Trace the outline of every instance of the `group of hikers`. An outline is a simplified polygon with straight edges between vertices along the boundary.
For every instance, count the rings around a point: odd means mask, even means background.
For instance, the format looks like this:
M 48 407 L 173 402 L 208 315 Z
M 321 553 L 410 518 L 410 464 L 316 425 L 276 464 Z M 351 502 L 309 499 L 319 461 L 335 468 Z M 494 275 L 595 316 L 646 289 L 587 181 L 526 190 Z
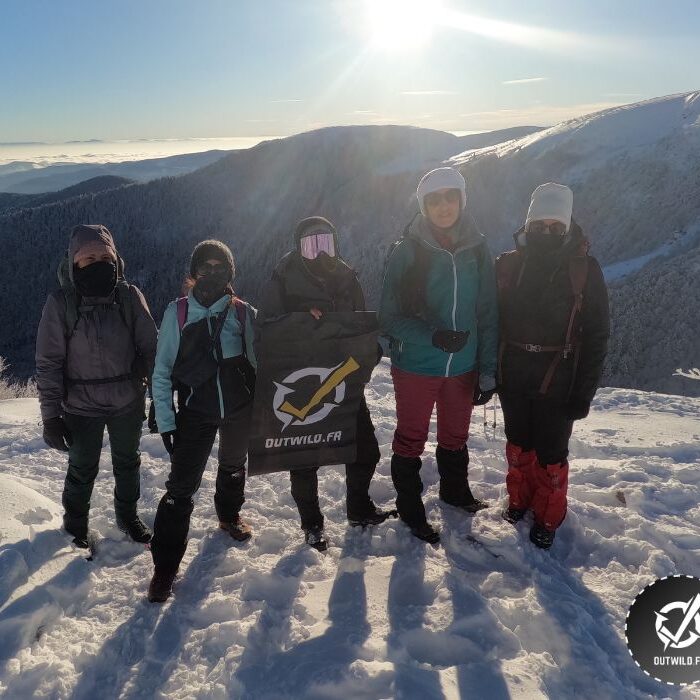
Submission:
M 465 179 L 457 169 L 442 167 L 426 173 L 417 186 L 419 212 L 389 252 L 378 314 L 381 333 L 388 338 L 397 412 L 390 471 L 396 492 L 396 512 L 379 509 L 368 494 L 380 453 L 371 417 L 364 398 L 357 414 L 356 461 L 346 465 L 347 517 L 352 526 L 374 526 L 395 512 L 418 539 L 437 544 L 441 534 L 427 519 L 422 497 L 421 463 L 433 411 L 437 407 L 437 461 L 440 500 L 470 515 L 488 506 L 470 490 L 468 437 L 472 406 L 486 404 L 498 391 L 505 420 L 508 501 L 501 516 L 515 524 L 531 509 L 535 515 L 529 538 L 539 548 L 548 549 L 566 515 L 569 442 L 574 421 L 586 417 L 600 378 L 609 334 L 608 297 L 602 273 L 579 226 L 572 220 L 573 194 L 567 186 L 549 182 L 535 188 L 523 227 L 515 235 L 515 250 L 500 255 L 495 262 L 468 209 Z M 88 547 L 90 499 L 98 469 L 105 426 L 109 435 L 114 477 L 114 504 L 117 526 L 136 542 L 149 543 L 155 569 L 147 597 L 154 603 L 167 600 L 186 547 L 193 502 L 218 431 L 218 465 L 214 501 L 220 527 L 240 542 L 251 537 L 251 527 L 239 514 L 245 499 L 246 464 L 255 383 L 256 337 L 264 321 L 292 312 L 308 312 L 317 320 L 327 313 L 365 311 L 365 298 L 355 271 L 341 258 L 338 233 L 329 220 L 315 215 L 297 224 L 294 249 L 279 262 L 261 296 L 258 311 L 234 293 L 235 264 L 232 252 L 222 241 L 204 240 L 193 249 L 183 296 L 168 305 L 158 331 L 142 293 L 124 279 L 124 265 L 110 232 L 104 225 L 78 225 L 71 233 L 67 256 L 59 268 L 60 288 L 48 297 L 37 332 L 36 366 L 45 444 L 69 454 L 63 495 L 64 527 L 77 546 Z M 148 426 L 160 434 L 172 464 L 151 532 L 139 516 L 141 436 L 147 385 L 152 395 Z M 318 496 L 317 467 L 290 467 L 291 492 L 297 506 L 306 543 L 321 551 L 327 548 Z

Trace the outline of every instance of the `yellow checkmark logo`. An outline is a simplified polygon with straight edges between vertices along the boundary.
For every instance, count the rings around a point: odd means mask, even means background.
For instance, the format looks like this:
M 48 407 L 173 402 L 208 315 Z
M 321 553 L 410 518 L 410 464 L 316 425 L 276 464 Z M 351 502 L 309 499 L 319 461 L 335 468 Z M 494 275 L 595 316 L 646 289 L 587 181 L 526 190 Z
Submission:
M 359 369 L 360 366 L 354 358 L 350 357 L 346 362 L 332 372 L 313 395 L 308 403 L 299 410 L 288 401 L 286 401 L 280 406 L 279 410 L 302 421 L 306 419 L 311 410 L 317 406 L 343 381 L 351 374 Z

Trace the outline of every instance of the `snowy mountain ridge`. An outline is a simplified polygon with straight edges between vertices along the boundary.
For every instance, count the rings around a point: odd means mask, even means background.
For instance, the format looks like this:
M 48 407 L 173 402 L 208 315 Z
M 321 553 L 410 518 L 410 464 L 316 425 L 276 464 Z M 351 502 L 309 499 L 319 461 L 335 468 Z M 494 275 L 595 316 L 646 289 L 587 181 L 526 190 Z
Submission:
M 472 487 L 492 505 L 471 519 L 439 503 L 433 441 L 428 444 L 422 471 L 428 517 L 442 528 L 442 545 L 434 549 L 419 542 L 396 520 L 366 531 L 346 527 L 343 471 L 334 467 L 321 468 L 319 493 L 331 547 L 326 556 L 304 547 L 286 473 L 249 478 L 243 512 L 256 531 L 249 544 L 236 544 L 216 527 L 213 492 L 216 469 L 210 462 L 196 500 L 188 548 L 172 599 L 163 606 L 147 604 L 144 593 L 153 567 L 148 551 L 126 540 L 113 524 L 111 467 L 105 452 L 92 502 L 91 523 L 102 537 L 95 562 L 86 562 L 59 529 L 65 456 L 47 449 L 41 440 L 36 399 L 0 401 L 0 694 L 8 698 L 240 698 L 244 700 L 420 698 L 424 700 L 467 698 L 700 698 L 696 686 L 678 690 L 650 679 L 633 663 L 624 641 L 625 615 L 636 594 L 656 578 L 676 573 L 700 576 L 700 399 L 607 388 L 598 393 L 588 420 L 577 423 L 572 442 L 568 516 L 549 554 L 535 549 L 527 539 L 528 521 L 513 529 L 498 516 L 505 495 L 502 416 L 492 428 L 492 409 L 474 414 L 470 442 Z M 366 393 L 383 456 L 370 491 L 377 503 L 389 507 L 394 497 L 389 464 L 395 416 L 388 364 L 380 364 Z M 141 515 L 151 525 L 168 470 L 167 455 L 158 435 L 143 434 Z
M 226 156 L 195 172 L 0 216 L 0 237 L 5 249 L 0 261 L 0 289 L 26 300 L 26 304 L 0 306 L 0 326 L 16 330 L 0 350 L 19 374 L 30 375 L 36 326 L 45 297 L 56 285 L 53 271 L 64 250 L 68 231 L 78 221 L 104 222 L 114 231 L 130 280 L 142 288 L 158 321 L 166 304 L 178 293 L 193 244 L 209 236 L 230 244 L 237 259 L 237 291 L 255 303 L 276 262 L 290 249 L 295 222 L 306 216 L 322 213 L 337 224 L 342 254 L 357 270 L 371 308 L 378 305 L 386 253 L 416 212 L 415 188 L 422 173 L 445 162 L 458 165 L 467 178 L 469 206 L 495 255 L 513 246 L 512 234 L 523 224 L 532 190 L 544 181 L 558 181 L 570 185 L 575 192 L 574 214 L 592 243 L 591 253 L 606 267 L 615 271 L 611 280 L 613 333 L 604 381 L 608 385 L 699 395 L 700 385 L 672 375 L 677 367 L 699 366 L 697 330 L 700 326 L 700 243 L 694 233 L 700 226 L 700 163 L 699 93 L 693 92 L 616 108 L 574 120 L 515 140 L 506 132 L 507 143 L 474 149 L 493 135 L 457 136 L 438 131 L 401 126 L 333 127 L 267 142 Z M 32 243 L 34 254 L 27 262 L 26 243 Z

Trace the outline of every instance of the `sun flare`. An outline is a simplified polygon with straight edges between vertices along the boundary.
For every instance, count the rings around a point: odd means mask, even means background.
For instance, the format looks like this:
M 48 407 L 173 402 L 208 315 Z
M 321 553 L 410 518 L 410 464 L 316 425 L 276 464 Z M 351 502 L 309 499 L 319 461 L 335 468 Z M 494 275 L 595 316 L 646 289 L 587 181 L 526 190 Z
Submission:
M 429 43 L 441 11 L 441 2 L 437 0 L 366 0 L 366 5 L 371 45 L 375 49 L 390 51 L 417 49 Z

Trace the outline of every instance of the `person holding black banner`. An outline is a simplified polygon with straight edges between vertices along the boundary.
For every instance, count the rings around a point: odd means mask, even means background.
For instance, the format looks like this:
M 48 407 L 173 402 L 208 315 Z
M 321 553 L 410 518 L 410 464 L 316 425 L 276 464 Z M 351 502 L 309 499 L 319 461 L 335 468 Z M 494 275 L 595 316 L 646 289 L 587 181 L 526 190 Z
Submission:
M 421 179 L 417 191 L 420 214 L 409 225 L 389 256 L 383 284 L 380 312 L 380 326 L 391 341 L 392 377 L 395 389 L 397 422 L 393 443 L 392 476 L 396 490 L 399 516 L 419 539 L 432 543 L 439 542 L 439 534 L 427 520 L 421 496 L 423 486 L 419 473 L 433 409 L 437 406 L 437 442 L 436 458 L 440 479 L 439 499 L 471 515 L 488 505 L 472 494 L 468 481 L 469 452 L 466 445 L 473 405 L 489 402 L 495 391 L 498 333 L 498 310 L 493 262 L 484 237 L 466 211 L 466 184 L 460 171 L 447 167 L 431 171 Z
M 163 602 L 170 596 L 173 581 L 186 548 L 194 495 L 197 491 L 217 433 L 219 433 L 218 468 L 214 501 L 220 527 L 239 542 L 251 537 L 251 528 L 238 514 L 244 502 L 245 468 L 255 379 L 253 339 L 254 308 L 236 296 L 231 285 L 235 271 L 233 256 L 229 248 L 217 240 L 206 240 L 196 246 L 191 257 L 190 273 L 185 283 L 188 295 L 170 303 L 165 312 L 159 334 L 152 387 L 157 426 L 171 461 L 171 470 L 166 483 L 166 492 L 158 505 L 151 548 L 155 569 L 147 597 L 152 602 Z M 174 410 L 173 393 L 178 393 L 178 411 Z
M 327 312 L 348 312 L 365 311 L 364 296 L 355 272 L 340 258 L 337 231 L 331 222 L 319 215 L 301 220 L 296 227 L 296 247 L 281 260 L 264 290 L 257 318 L 259 323 L 292 312 L 309 312 L 317 321 Z M 377 508 L 367 492 L 381 455 L 368 409 L 363 396 L 357 417 L 356 440 L 357 453 L 355 462 L 346 465 L 347 515 L 350 524 L 356 526 L 370 526 L 383 522 L 390 514 Z M 291 491 L 299 512 L 306 543 L 320 551 L 328 548 L 323 533 L 324 519 L 319 506 L 317 467 L 290 469 Z

